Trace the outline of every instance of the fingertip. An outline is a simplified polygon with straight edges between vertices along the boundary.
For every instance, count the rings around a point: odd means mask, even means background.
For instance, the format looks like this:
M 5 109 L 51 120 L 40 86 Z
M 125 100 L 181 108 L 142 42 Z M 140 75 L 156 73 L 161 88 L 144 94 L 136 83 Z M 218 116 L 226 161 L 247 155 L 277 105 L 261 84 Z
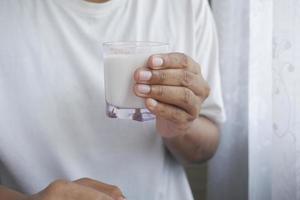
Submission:
M 138 92 L 138 84 L 136 84 L 132 87 L 134 88 L 132 89 L 134 94 L 137 96 L 139 96 L 137 90 Z
M 146 104 L 147 108 L 151 111 L 154 111 L 158 104 L 158 101 L 154 100 L 156 99 L 149 98 L 147 99 L 146 100 Z
M 154 69 L 161 68 L 163 66 L 164 62 L 163 56 L 161 55 L 153 55 L 151 56 L 150 57 L 148 63 L 148 65 L 149 67 Z
M 139 81 L 139 73 L 140 69 L 136 69 L 134 72 L 133 77 L 135 81 Z

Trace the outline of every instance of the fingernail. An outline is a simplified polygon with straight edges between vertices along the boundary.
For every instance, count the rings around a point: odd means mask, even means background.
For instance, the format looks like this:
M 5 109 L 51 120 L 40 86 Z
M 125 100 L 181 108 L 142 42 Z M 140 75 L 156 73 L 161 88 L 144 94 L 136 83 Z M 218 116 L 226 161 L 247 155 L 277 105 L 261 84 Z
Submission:
M 140 93 L 146 94 L 149 93 L 151 89 L 149 85 L 138 85 L 137 87 L 137 91 Z
M 163 63 L 163 59 L 161 57 L 155 56 L 154 58 L 153 56 L 152 63 L 154 67 L 160 67 Z
M 119 197 L 118 200 L 127 200 L 123 197 Z
M 152 75 L 153 74 L 149 71 L 140 71 L 139 74 L 139 80 L 143 81 L 147 81 L 151 79 Z
M 147 99 L 147 103 L 151 110 L 152 109 L 153 109 L 157 106 L 158 102 L 156 100 L 152 99 Z

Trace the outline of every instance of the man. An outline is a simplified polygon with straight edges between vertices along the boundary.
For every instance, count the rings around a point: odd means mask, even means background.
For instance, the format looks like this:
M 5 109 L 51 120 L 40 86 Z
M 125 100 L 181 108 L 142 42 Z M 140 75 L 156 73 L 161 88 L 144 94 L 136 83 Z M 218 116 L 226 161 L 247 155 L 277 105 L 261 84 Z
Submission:
M 1 180 L 0 199 L 13 200 L 75 200 L 79 199 L 104 200 L 116 199 L 145 200 L 174 199 L 179 200 L 191 200 L 192 197 L 184 171 L 179 161 L 185 163 L 197 161 L 204 161 L 212 157 L 218 146 L 219 135 L 218 126 L 224 119 L 218 63 L 217 42 L 214 24 L 207 0 L 112 0 L 108 1 L 88 0 L 1 0 L 0 5 L 0 145 L 0 174 Z M 108 119 L 105 115 L 105 106 L 103 80 L 103 62 L 101 56 L 101 44 L 105 41 L 150 41 L 169 42 L 171 53 L 151 56 L 148 61 L 147 70 L 137 69 L 133 77 L 136 82 L 134 89 L 136 95 L 145 98 L 146 106 L 156 117 L 155 121 L 141 123 L 127 120 Z

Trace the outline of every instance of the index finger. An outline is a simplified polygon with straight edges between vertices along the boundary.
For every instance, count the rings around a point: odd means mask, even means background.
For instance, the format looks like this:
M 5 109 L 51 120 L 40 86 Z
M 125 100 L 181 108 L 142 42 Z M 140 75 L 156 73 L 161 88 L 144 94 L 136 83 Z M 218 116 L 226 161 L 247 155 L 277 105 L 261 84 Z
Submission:
M 67 195 L 72 197 L 69 199 L 80 200 L 84 199 L 95 200 L 114 200 L 113 198 L 106 194 L 98 191 L 94 189 L 88 187 L 82 186 L 78 184 L 79 187 L 74 190 L 75 192 L 72 194 L 67 194 Z M 68 199 L 67 197 L 66 199 Z
M 111 185 L 103 183 L 102 182 L 87 178 L 84 178 L 74 181 L 75 183 L 88 187 L 92 188 L 100 192 L 105 193 L 105 194 L 110 196 L 111 197 L 115 200 L 125 200 L 125 198 L 122 192 L 118 187 Z
M 49 197 L 50 200 L 52 196 L 53 194 L 53 199 L 62 199 L 62 198 L 66 200 L 88 200 L 114 200 L 113 198 L 106 194 L 102 192 L 96 190 L 92 188 L 83 186 L 79 184 L 73 183 L 55 182 L 57 183 L 54 183 L 50 186 L 44 191 L 44 194 L 46 194 L 46 199 L 48 199 L 47 196 L 48 193 Z
M 169 53 L 165 54 L 159 54 L 153 55 L 148 59 L 147 66 L 152 69 L 185 69 L 196 74 L 200 73 L 200 65 L 196 62 L 189 56 L 185 54 L 181 53 Z

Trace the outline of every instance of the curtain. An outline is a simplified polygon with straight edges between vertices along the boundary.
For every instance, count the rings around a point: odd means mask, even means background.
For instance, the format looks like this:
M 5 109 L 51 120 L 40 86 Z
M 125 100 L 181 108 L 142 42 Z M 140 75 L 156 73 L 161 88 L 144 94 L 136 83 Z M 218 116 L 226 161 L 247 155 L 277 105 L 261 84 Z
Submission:
M 272 154 L 272 166 L 273 170 L 272 183 L 272 195 L 274 200 L 287 200 L 300 199 L 300 144 L 299 140 L 300 126 L 300 0 L 274 0 L 274 16 L 273 49 L 273 128 L 274 130 L 272 138 L 273 143 Z
M 214 0 L 212 4 L 220 39 L 220 55 L 223 90 L 228 119 L 222 128 L 221 144 L 216 156 L 209 164 L 208 171 L 207 200 L 213 200 L 247 200 L 295 200 L 300 199 L 300 143 L 298 137 L 300 125 L 300 12 L 300 0 Z

